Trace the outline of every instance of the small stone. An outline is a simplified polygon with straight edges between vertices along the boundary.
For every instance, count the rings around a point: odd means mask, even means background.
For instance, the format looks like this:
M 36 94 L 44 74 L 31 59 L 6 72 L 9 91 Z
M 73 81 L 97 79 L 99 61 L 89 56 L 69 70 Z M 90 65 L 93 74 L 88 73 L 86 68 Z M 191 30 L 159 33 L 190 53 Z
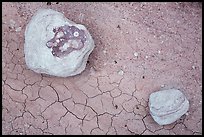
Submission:
M 135 57 L 138 57 L 139 54 L 136 52 L 134 54 Z
M 17 27 L 15 31 L 17 32 L 21 31 L 21 27 L 18 27 L 18 29 Z
M 105 50 L 103 50 L 103 53 L 106 54 L 108 52 Z
M 150 58 L 148 57 L 150 56 L 145 56 L 146 59 Z
M 180 90 L 174 89 L 170 89 L 168 90 L 164 90 L 155 92 L 151 94 L 150 93 L 149 101 L 149 105 L 150 113 L 154 120 L 160 125 L 165 125 L 170 124 L 176 121 L 177 120 L 188 111 L 189 107 L 189 102 L 185 96 Z
M 197 67 L 193 66 L 192 65 L 192 69 L 195 69 Z
M 160 52 L 162 51 L 158 50 L 158 54 L 162 53 Z
M 163 84 L 159 87 L 164 88 L 166 86 Z
M 120 75 L 124 75 L 124 71 L 123 70 L 119 70 L 118 73 Z
M 96 73 L 95 69 L 93 68 L 95 67 L 91 67 L 90 70 L 90 72 L 92 75 Z
M 27 127 L 29 127 L 29 124 L 26 123 L 24 126 Z
M 14 28 L 16 23 L 12 18 L 10 21 L 10 27 L 13 28 Z
M 74 23 L 74 22 L 68 19 L 61 13 L 51 9 L 39 9 L 36 13 L 31 19 L 31 20 L 26 27 L 25 36 L 24 52 L 25 56 L 25 60 L 27 67 L 37 73 L 41 73 L 61 77 L 67 77 L 76 75 L 80 73 L 85 70 L 86 64 L 89 56 L 95 47 L 93 39 L 91 35 L 84 25 Z M 18 27 L 17 31 L 21 29 Z

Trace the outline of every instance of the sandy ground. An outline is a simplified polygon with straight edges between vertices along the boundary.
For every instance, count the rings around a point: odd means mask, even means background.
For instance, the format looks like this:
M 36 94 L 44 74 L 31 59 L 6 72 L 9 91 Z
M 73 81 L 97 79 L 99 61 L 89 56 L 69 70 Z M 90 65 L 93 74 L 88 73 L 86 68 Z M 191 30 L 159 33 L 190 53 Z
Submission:
M 2 31 L 2 60 L 3 75 L 2 84 L 2 133 L 5 134 L 190 134 L 202 134 L 202 58 L 202 41 L 201 37 L 202 31 L 202 8 L 201 3 L 89 3 L 52 3 L 50 5 L 45 2 L 41 3 L 17 3 L 3 3 L 2 6 Z M 50 8 L 64 13 L 67 18 L 81 24 L 85 25 L 93 36 L 96 46 L 90 57 L 85 71 L 79 75 L 73 77 L 65 78 L 51 77 L 35 73 L 27 68 L 25 62 L 23 49 L 24 41 L 24 33 L 26 25 L 30 20 L 33 14 L 40 8 Z M 178 120 L 170 125 L 160 126 L 153 120 L 149 113 L 148 105 L 148 98 L 151 93 L 161 89 L 168 89 L 170 88 L 176 88 L 181 90 L 187 97 L 190 103 L 189 111 Z

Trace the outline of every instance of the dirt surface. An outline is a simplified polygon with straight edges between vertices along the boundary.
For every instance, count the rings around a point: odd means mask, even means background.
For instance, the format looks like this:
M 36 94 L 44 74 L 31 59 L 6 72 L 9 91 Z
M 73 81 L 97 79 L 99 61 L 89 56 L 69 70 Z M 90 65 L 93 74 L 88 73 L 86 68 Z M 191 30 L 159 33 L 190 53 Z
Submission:
M 3 58 L 2 65 L 3 70 L 2 87 L 2 133 L 5 134 L 202 134 L 202 58 L 202 43 L 201 39 L 202 29 L 202 8 L 201 3 L 89 3 L 56 3 L 47 4 L 46 2 L 40 3 L 21 3 L 2 3 L 2 20 L 2 41 Z M 66 17 L 77 23 L 84 24 L 93 36 L 96 46 L 89 58 L 87 66 L 84 72 L 79 75 L 67 78 L 63 78 L 47 76 L 35 73 L 27 68 L 24 57 L 24 36 L 25 28 L 34 13 L 41 8 L 50 8 L 58 11 L 64 13 Z M 178 120 L 170 125 L 160 126 L 153 120 L 149 113 L 148 100 L 150 93 L 154 92 L 161 89 L 168 89 L 175 88 L 181 90 L 186 96 L 190 103 L 189 111 Z

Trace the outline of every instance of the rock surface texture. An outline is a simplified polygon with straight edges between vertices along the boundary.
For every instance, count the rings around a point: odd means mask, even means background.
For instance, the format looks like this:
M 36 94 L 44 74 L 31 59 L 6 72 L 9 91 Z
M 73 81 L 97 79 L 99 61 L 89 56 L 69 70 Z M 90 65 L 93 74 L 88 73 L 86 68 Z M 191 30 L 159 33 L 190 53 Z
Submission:
M 189 102 L 185 96 L 181 91 L 174 89 L 170 89 L 168 90 L 164 90 L 155 92 L 150 95 L 149 102 L 150 113 L 154 120 L 160 125 L 165 125 L 170 124 L 176 121 L 177 120 L 188 111 L 189 107 Z
M 85 69 L 88 58 L 90 54 L 94 48 L 94 42 L 90 34 L 87 29 L 83 25 L 77 24 L 71 21 L 65 17 L 62 13 L 55 11 L 51 9 L 40 9 L 32 18 L 26 28 L 25 33 L 25 43 L 24 47 L 25 59 L 27 66 L 32 70 L 38 73 L 44 73 L 50 75 L 62 77 L 74 76 L 80 73 Z

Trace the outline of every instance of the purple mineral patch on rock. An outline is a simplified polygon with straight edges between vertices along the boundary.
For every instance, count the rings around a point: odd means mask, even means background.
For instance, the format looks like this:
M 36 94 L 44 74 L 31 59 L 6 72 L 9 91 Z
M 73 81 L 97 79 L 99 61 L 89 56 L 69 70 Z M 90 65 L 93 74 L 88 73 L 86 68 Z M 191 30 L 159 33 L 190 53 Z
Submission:
M 83 48 L 86 40 L 86 38 L 84 30 L 81 30 L 74 26 L 65 25 L 57 28 L 54 28 L 53 31 L 55 33 L 54 37 L 47 42 L 46 45 L 49 48 L 51 48 L 51 53 L 52 51 L 53 56 L 60 57 L 66 56 L 67 55 L 73 51 L 75 50 L 79 50 Z

